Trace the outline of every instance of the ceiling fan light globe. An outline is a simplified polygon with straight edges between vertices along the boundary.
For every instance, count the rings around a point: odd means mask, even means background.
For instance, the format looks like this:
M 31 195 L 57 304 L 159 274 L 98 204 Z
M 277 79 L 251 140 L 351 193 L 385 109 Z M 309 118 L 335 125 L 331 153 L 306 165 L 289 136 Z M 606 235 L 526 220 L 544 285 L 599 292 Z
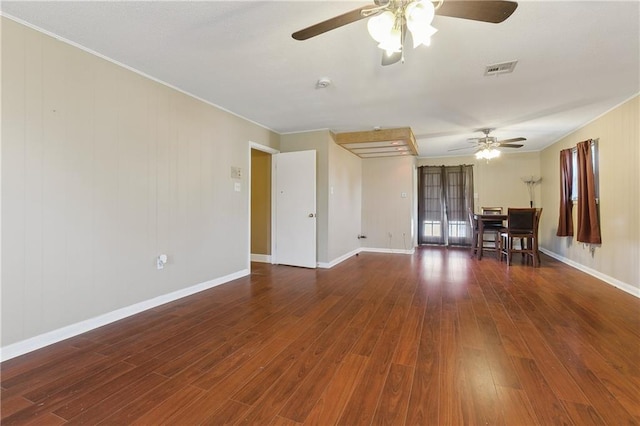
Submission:
M 414 29 L 416 30 L 411 30 L 411 33 L 413 41 L 413 47 L 415 48 L 421 45 L 430 46 L 431 42 L 431 36 L 437 32 L 438 30 L 430 25 L 427 26 Z
M 432 1 L 414 1 L 407 6 L 405 10 L 405 15 L 408 26 L 410 30 L 414 27 L 421 26 L 429 26 L 434 19 L 435 11 Z
M 411 37 L 413 40 L 413 47 L 414 49 L 422 44 L 422 45 L 429 46 L 431 45 L 431 36 L 438 32 L 438 29 L 431 26 L 431 24 L 415 26 L 413 28 L 409 27 L 409 31 L 411 31 Z
M 390 11 L 386 11 L 381 14 L 371 17 L 368 21 L 367 25 L 368 31 L 372 38 L 379 43 L 380 43 L 387 39 L 394 26 L 395 22 L 395 15 Z
M 416 48 L 421 45 L 430 45 L 430 39 L 429 37 L 425 37 L 425 34 L 418 31 L 411 31 L 412 38 L 413 42 L 413 48 Z
M 500 155 L 500 151 L 494 148 L 485 148 L 480 151 L 478 151 L 475 155 L 477 159 L 484 159 L 488 160 L 499 157 Z
M 402 39 L 401 30 L 398 28 L 393 28 L 389 33 L 387 38 L 385 40 L 381 41 L 378 47 L 386 51 L 388 55 L 402 51 Z

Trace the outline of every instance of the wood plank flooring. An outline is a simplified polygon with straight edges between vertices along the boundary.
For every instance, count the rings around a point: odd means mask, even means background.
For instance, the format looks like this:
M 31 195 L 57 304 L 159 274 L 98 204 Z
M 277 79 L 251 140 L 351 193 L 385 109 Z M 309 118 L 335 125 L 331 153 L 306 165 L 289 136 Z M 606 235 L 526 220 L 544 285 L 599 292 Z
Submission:
M 171 425 L 214 424 L 293 425 L 471 425 L 640 424 L 640 300 L 544 255 L 540 269 L 515 263 L 509 268 L 493 259 L 473 260 L 465 250 L 424 247 L 412 255 L 363 253 L 325 271 L 253 263 L 252 275 L 122 320 L 1 364 L 1 424 L 6 425 L 40 424 Z

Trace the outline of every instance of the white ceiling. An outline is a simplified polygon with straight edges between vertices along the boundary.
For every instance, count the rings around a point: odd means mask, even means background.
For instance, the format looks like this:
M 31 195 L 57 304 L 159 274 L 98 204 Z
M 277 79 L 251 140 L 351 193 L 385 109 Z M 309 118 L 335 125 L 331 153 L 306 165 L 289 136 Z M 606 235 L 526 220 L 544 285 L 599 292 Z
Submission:
M 481 136 L 477 128 L 494 127 L 497 138 L 527 137 L 523 151 L 535 151 L 543 148 L 640 92 L 640 2 L 636 1 L 522 1 L 509 19 L 499 25 L 446 17 L 436 17 L 433 24 L 439 30 L 429 47 L 407 50 L 405 63 L 384 67 L 380 66 L 381 52 L 366 31 L 366 19 L 305 41 L 294 41 L 290 35 L 295 31 L 368 3 L 360 1 L 304 1 L 104 2 L 90 1 L 0 2 L 3 13 L 102 55 L 280 133 L 327 129 L 337 132 L 370 130 L 376 127 L 412 127 L 423 157 L 470 154 L 474 150 L 450 152 L 446 150 L 469 145 L 467 138 Z M 518 59 L 514 73 L 490 77 L 483 76 L 486 65 Z M 317 79 L 328 76 L 333 82 L 327 89 L 315 89 Z

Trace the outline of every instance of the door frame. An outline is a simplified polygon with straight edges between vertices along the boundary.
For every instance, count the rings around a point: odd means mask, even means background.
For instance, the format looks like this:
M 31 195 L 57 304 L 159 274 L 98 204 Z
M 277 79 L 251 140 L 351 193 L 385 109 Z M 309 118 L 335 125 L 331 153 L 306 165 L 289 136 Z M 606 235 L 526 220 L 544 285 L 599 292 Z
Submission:
M 248 216 L 248 222 L 247 226 L 248 228 L 247 267 L 250 271 L 251 265 L 251 237 L 252 233 L 251 222 L 251 199 L 252 195 L 251 190 L 251 175 L 252 169 L 251 150 L 253 149 L 267 153 L 271 155 L 271 192 L 270 196 L 271 200 L 271 247 L 270 264 L 276 264 L 275 238 L 274 237 L 276 229 L 275 216 L 276 209 L 275 200 L 275 163 L 273 155 L 280 153 L 280 151 L 271 147 L 250 141 L 249 140 L 248 153 L 248 164 L 249 164 L 247 176 L 248 184 L 247 183 L 248 191 Z

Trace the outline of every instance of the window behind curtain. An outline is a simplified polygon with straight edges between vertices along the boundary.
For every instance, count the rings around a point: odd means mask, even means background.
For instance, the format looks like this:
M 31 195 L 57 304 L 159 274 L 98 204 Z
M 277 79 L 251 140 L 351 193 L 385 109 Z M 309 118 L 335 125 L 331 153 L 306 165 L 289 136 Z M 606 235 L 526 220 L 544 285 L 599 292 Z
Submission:
M 448 244 L 453 245 L 466 245 L 471 243 L 471 232 L 468 215 L 468 208 L 473 209 L 473 195 L 472 166 L 460 166 L 458 167 L 445 167 L 446 184 L 445 197 L 445 201 L 447 217 L 447 228 Z
M 426 167 L 419 167 L 419 198 L 418 202 L 419 212 L 419 217 L 418 242 L 421 244 L 444 244 L 444 234 L 442 230 L 444 219 L 443 187 L 442 180 L 442 172 L 440 167 Z
M 599 202 L 599 168 L 598 139 L 593 140 L 589 140 L 590 148 L 590 160 L 592 164 L 595 186 L 595 191 L 596 202 Z M 578 200 L 578 171 L 579 173 L 577 148 L 575 147 L 571 149 L 572 155 L 572 189 L 571 198 L 574 202 Z
M 420 244 L 466 245 L 471 244 L 471 231 L 468 216 L 468 208 L 473 209 L 473 171 L 472 166 L 424 166 L 419 168 L 419 190 L 420 196 L 418 201 L 419 219 L 418 239 Z
M 594 244 L 601 244 L 601 239 L 599 215 L 597 204 L 597 176 L 594 169 L 594 161 L 595 155 L 593 151 L 594 144 L 592 140 L 577 143 L 578 187 L 578 212 L 577 241 Z
M 574 184 L 572 179 L 575 175 L 573 171 L 573 155 L 571 149 L 565 149 L 560 151 L 560 198 L 559 215 L 558 228 L 556 234 L 558 236 L 573 236 L 573 225 L 572 206 L 573 208 L 572 195 L 573 191 L 572 187 Z

